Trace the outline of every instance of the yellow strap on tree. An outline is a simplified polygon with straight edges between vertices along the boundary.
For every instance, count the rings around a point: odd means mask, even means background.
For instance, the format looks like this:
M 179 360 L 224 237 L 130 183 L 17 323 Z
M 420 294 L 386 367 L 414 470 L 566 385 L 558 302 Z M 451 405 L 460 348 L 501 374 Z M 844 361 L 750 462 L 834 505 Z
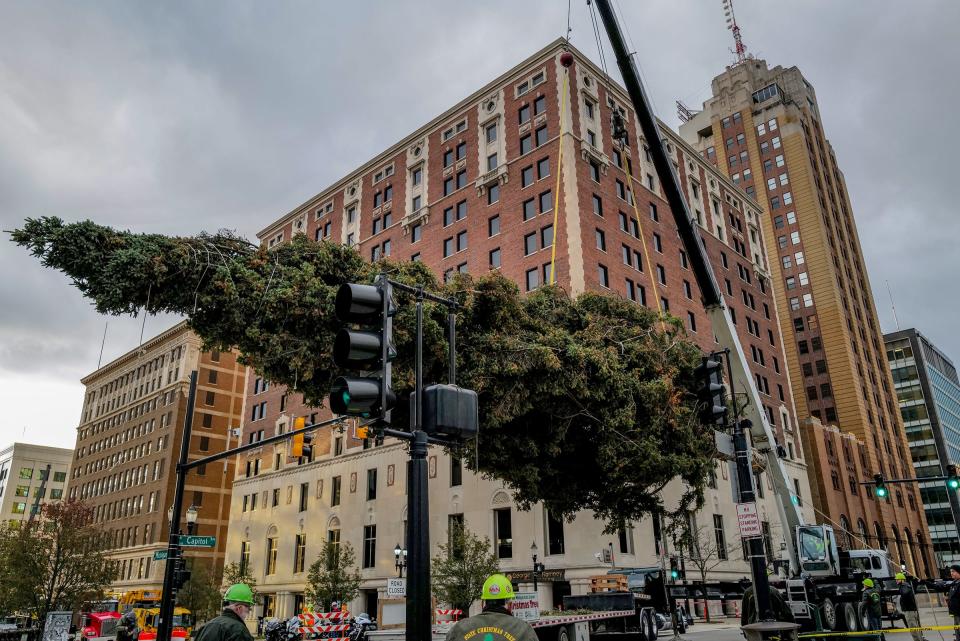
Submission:
M 558 219 L 562 164 L 564 139 L 563 141 L 565 118 L 565 108 L 567 100 L 569 70 L 565 67 L 564 72 L 560 102 L 561 106 L 560 119 L 560 128 L 558 162 L 554 204 L 553 233 L 551 257 L 551 262 L 550 285 L 555 284 L 556 278 L 555 262 L 558 237 Z

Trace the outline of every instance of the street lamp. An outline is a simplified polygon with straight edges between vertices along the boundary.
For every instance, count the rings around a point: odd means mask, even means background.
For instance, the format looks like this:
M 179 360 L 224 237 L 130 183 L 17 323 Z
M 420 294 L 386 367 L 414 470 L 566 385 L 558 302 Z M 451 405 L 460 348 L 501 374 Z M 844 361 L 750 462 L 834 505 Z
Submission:
M 403 578 L 403 571 L 407 564 L 407 550 L 400 547 L 399 543 L 394 547 L 395 563 L 395 568 L 397 569 L 399 578 Z
M 533 541 L 530 548 L 533 565 L 533 575 L 534 592 L 538 592 L 538 578 L 545 568 L 543 564 L 538 562 L 538 547 L 535 541 Z
M 188 535 L 194 535 L 196 531 L 199 509 L 195 506 L 191 505 L 186 511 L 187 531 Z

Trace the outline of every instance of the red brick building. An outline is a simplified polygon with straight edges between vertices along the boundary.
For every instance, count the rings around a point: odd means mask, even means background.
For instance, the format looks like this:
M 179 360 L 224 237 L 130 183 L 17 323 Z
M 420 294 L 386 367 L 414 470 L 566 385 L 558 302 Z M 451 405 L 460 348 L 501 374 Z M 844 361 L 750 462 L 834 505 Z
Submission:
M 424 261 L 440 275 L 462 270 L 477 275 L 496 268 L 527 292 L 549 280 L 555 242 L 557 283 L 573 295 L 589 290 L 624 297 L 654 308 L 659 304 L 684 322 L 690 334 L 706 351 L 717 347 L 711 327 L 627 95 L 575 48 L 573 65 L 566 69 L 558 62 L 565 43 L 559 39 L 268 226 L 258 234 L 269 247 L 288 241 L 297 233 L 357 246 L 364 258 Z M 809 490 L 760 223 L 761 207 L 665 126 L 662 130 L 734 318 L 766 411 L 787 454 L 786 468 L 810 521 Z M 318 430 L 313 463 L 291 469 L 284 445 L 251 452 L 243 472 L 252 480 L 237 480 L 228 553 L 257 566 L 258 537 L 266 536 L 266 581 L 269 586 L 283 527 L 269 515 L 257 516 L 273 492 L 270 509 L 282 509 L 284 475 L 296 474 L 322 497 L 325 476 L 336 473 L 336 458 L 361 447 L 348 431 Z M 301 398 L 249 375 L 243 430 L 246 443 L 288 428 L 294 416 L 324 414 L 302 405 Z M 721 463 L 704 512 L 713 512 L 711 532 L 722 538 L 725 522 L 734 541 L 735 520 L 728 465 Z M 783 536 L 766 476 L 760 482 L 768 552 L 776 557 Z M 276 601 L 267 601 L 281 616 L 297 587 L 296 568 L 292 580 L 277 571 Z M 630 144 L 623 146 L 611 139 L 611 115 L 616 108 L 627 117 Z M 748 570 L 737 552 L 739 564 L 716 571 L 740 577 Z M 380 579 L 372 574 L 364 587 L 378 588 Z M 593 565 L 591 550 L 578 567 Z M 648 562 L 648 547 L 636 562 Z M 657 534 L 651 529 L 644 540 L 652 541 Z M 296 485 L 289 485 L 287 504 Z M 709 527 L 711 516 L 699 517 Z M 483 534 L 486 524 L 473 524 Z

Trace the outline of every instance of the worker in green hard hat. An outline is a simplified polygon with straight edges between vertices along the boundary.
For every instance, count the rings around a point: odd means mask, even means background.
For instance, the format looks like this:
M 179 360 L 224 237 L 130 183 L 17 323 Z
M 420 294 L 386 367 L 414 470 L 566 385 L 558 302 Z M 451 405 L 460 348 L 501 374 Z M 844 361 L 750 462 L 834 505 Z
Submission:
M 458 622 L 446 636 L 446 641 L 464 641 L 468 639 L 475 641 L 538 641 L 537 635 L 529 624 L 512 616 L 506 605 L 515 598 L 513 587 L 509 579 L 504 574 L 492 574 L 483 584 L 481 598 L 484 607 L 481 613 Z
M 915 629 L 920 627 L 919 615 L 915 592 L 911 583 L 903 572 L 899 572 L 894 575 L 898 587 L 899 603 L 898 608 L 903 616 L 905 627 L 912 629 L 911 634 L 914 641 L 923 641 L 923 631 Z
M 253 641 L 253 637 L 247 627 L 245 620 L 249 614 L 254 604 L 253 592 L 249 586 L 242 583 L 238 583 L 229 587 L 224 596 L 223 601 L 224 606 L 221 615 L 213 619 L 203 626 L 195 637 L 195 641 Z
M 868 631 L 877 631 L 881 630 L 882 624 L 882 597 L 879 590 L 875 586 L 874 581 L 870 578 L 864 578 L 862 581 L 863 590 L 861 599 L 867 619 L 868 627 Z M 880 632 L 879 637 L 881 640 L 885 637 Z

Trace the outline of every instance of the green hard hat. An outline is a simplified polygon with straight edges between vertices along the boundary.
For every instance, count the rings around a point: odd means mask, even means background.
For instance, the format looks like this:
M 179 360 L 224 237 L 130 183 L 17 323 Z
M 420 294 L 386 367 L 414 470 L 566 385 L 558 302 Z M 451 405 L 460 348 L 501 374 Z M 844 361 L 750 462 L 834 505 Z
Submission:
M 239 583 L 233 585 L 228 588 L 224 596 L 224 601 L 229 602 L 242 603 L 253 606 L 254 602 L 253 595 L 251 588 L 247 585 L 243 583 Z
M 895 579 L 898 580 L 906 580 L 906 577 L 904 573 L 900 572 L 899 572 L 895 574 Z
M 862 582 L 863 586 L 869 588 L 873 588 L 874 584 L 873 580 L 869 578 L 865 578 Z
M 512 584 L 506 576 L 498 573 L 494 574 L 487 578 L 483 585 L 481 600 L 502 600 L 513 599 L 515 595 Z

